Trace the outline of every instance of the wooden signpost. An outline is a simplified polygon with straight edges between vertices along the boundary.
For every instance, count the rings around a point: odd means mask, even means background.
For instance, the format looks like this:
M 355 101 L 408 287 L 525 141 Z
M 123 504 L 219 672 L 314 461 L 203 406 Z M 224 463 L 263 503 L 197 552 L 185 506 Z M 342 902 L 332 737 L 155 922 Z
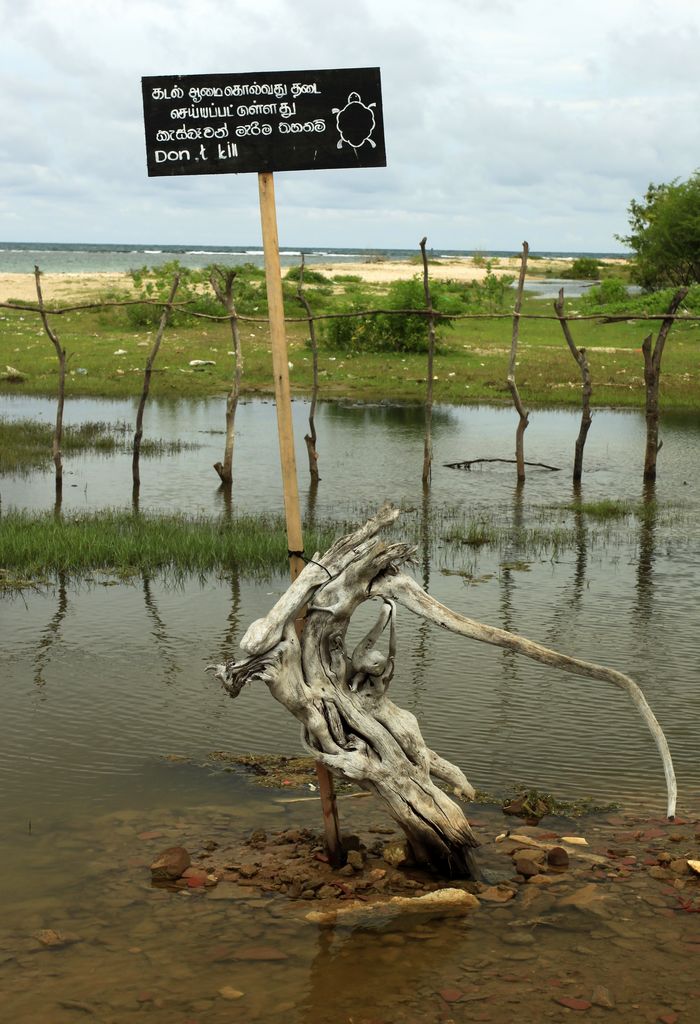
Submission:
M 258 180 L 281 466 L 291 575 L 293 581 L 303 568 L 303 542 L 296 468 L 273 175 L 274 171 L 386 166 L 379 68 L 363 68 L 275 73 L 143 77 L 142 82 L 148 176 L 162 176 L 256 172 Z M 329 858 L 335 865 L 343 859 L 332 778 L 324 764 L 316 763 Z

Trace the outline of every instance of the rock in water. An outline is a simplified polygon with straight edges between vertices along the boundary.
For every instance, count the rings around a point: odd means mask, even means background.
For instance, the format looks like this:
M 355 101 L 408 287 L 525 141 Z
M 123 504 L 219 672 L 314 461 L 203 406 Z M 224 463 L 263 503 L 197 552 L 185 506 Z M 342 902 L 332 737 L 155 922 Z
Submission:
M 150 868 L 153 881 L 173 881 L 179 879 L 190 866 L 191 860 L 188 851 L 182 847 L 170 847 L 160 853 L 152 863 Z

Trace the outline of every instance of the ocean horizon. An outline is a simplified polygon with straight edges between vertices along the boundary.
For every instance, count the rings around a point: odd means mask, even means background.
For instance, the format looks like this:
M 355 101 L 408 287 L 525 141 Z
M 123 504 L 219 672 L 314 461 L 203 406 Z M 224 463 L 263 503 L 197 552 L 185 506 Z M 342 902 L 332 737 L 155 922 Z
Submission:
M 235 265 L 248 262 L 263 265 L 263 253 L 261 245 L 240 246 L 143 244 L 24 242 L 2 241 L 0 245 L 0 273 L 33 273 L 36 264 L 46 273 L 79 273 L 126 272 L 146 266 L 159 266 L 174 260 L 191 269 L 198 269 L 213 263 Z M 350 264 L 368 261 L 413 259 L 418 255 L 419 249 L 305 246 L 280 248 L 280 261 L 283 266 L 290 266 L 299 262 L 302 252 L 308 264 L 331 262 Z M 478 255 L 488 259 L 519 255 L 519 250 L 490 250 L 481 248 L 457 250 L 435 248 L 427 250 L 431 259 L 463 258 Z M 531 258 L 559 258 L 574 259 L 581 256 L 610 259 L 625 259 L 629 254 L 618 252 L 599 252 L 532 250 Z

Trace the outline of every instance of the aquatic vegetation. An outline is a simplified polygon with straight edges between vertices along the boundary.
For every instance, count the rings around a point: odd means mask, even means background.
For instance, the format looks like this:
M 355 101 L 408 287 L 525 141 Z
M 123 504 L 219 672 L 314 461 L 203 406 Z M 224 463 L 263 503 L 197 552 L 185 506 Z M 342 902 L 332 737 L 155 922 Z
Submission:
M 254 576 L 283 571 L 288 564 L 286 531 L 282 517 L 248 516 L 235 518 L 175 515 L 147 515 L 109 509 L 105 512 L 56 517 L 52 514 L 11 511 L 0 517 L 0 564 L 10 572 L 15 571 L 26 580 L 60 574 L 76 580 L 94 572 L 123 575 L 143 572 L 175 579 L 233 569 Z M 327 527 L 307 530 L 306 538 L 309 549 L 323 548 L 333 539 L 333 532 Z
M 499 532 L 493 525 L 480 520 L 476 522 L 472 520 L 462 524 L 456 524 L 450 528 L 443 534 L 442 539 L 449 544 L 461 544 L 473 546 L 495 545 L 500 538 Z
M 13 420 L 0 416 L 0 474 L 22 474 L 51 469 L 51 450 L 53 431 L 53 424 L 30 419 Z M 123 422 L 113 423 L 88 421 L 74 426 L 64 426 L 62 442 L 62 454 L 68 457 L 87 451 L 108 454 L 130 451 L 133 438 L 133 427 Z M 141 454 L 148 457 L 170 455 L 180 451 L 200 447 L 193 443 L 155 439 L 147 439 L 142 442 Z

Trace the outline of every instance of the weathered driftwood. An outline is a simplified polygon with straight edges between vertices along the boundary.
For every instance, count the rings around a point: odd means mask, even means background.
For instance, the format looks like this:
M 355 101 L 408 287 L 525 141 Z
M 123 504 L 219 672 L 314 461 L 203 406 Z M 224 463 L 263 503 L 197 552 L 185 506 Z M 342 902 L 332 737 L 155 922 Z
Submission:
M 380 531 L 395 520 L 399 511 L 386 506 L 358 530 L 336 542 L 323 556 L 317 553 L 267 615 L 250 626 L 240 644 L 247 658 L 212 667 L 229 695 L 236 698 L 247 681 L 265 681 L 274 697 L 301 721 L 303 747 L 335 773 L 378 795 L 404 830 L 414 859 L 450 876 L 476 876 L 477 871 L 472 849 L 476 844 L 463 809 L 432 781 L 445 781 L 456 795 L 472 799 L 475 792 L 461 771 L 426 746 L 415 717 L 390 701 L 387 691 L 393 675 L 396 651 L 395 624 L 397 603 L 447 630 L 520 653 L 550 666 L 611 683 L 626 691 L 648 724 L 662 756 L 668 787 L 668 814 L 673 815 L 675 807 L 675 778 L 666 739 L 635 681 L 621 673 L 563 655 L 517 635 L 479 623 L 444 607 L 397 567 L 411 557 L 414 549 L 403 543 L 388 544 L 379 537 Z M 381 608 L 375 625 L 351 653 L 346 649 L 346 635 L 351 616 L 361 603 L 378 599 Z M 304 607 L 308 611 L 300 641 L 294 622 Z M 380 648 L 381 634 L 389 634 Z

